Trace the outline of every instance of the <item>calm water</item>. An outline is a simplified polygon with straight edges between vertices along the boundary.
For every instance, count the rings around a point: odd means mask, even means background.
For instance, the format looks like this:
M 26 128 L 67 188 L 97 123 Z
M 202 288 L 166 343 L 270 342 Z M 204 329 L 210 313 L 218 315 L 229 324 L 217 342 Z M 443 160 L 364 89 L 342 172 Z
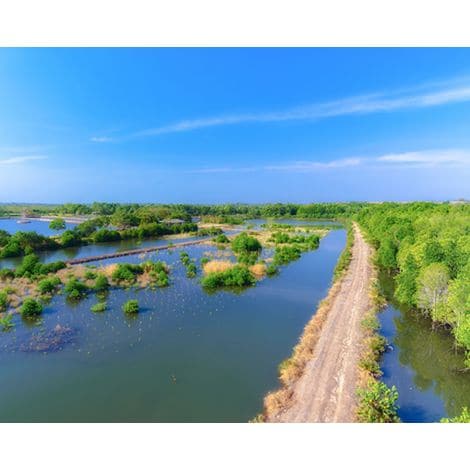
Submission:
M 136 240 L 126 240 L 122 241 L 108 242 L 56 250 L 39 252 L 37 253 L 41 262 L 48 263 L 60 260 L 66 260 L 78 258 L 88 257 L 96 255 L 120 252 L 137 248 L 143 248 L 153 246 L 160 246 L 167 245 L 171 242 L 176 244 L 182 242 L 202 239 L 207 237 L 188 236 L 172 239 L 168 239 L 162 238 L 158 239 Z M 0 260 L 0 268 L 16 268 L 21 262 L 23 257 L 16 257 L 14 258 L 7 258 Z M 121 258 L 119 262 L 127 262 L 127 258 Z
M 386 337 L 392 347 L 384 355 L 382 360 L 383 380 L 389 386 L 396 385 L 399 395 L 399 415 L 403 422 L 435 422 L 446 416 L 459 415 L 463 406 L 470 406 L 470 374 L 461 372 L 464 368 L 463 355 L 455 350 L 452 336 L 444 329 L 433 329 L 430 321 L 422 316 L 399 305 L 393 298 L 393 285 L 388 277 L 383 276 L 381 282 L 390 304 L 380 315 L 381 327 L 381 334 Z
M 0 219 L 0 230 L 5 230 L 12 234 L 21 231 L 27 232 L 28 231 L 34 231 L 40 234 L 46 236 L 62 234 L 63 230 L 51 230 L 49 227 L 49 222 L 37 221 L 35 220 L 25 224 L 21 224 L 17 223 L 18 218 Z M 66 223 L 66 229 L 72 229 L 77 225 L 75 224 Z
M 277 387 L 277 366 L 291 351 L 317 304 L 326 295 L 337 259 L 345 243 L 345 230 L 331 231 L 322 241 L 319 250 L 306 253 L 297 261 L 283 268 L 277 277 L 267 278 L 254 287 L 237 294 L 232 292 L 205 293 L 196 279 L 187 279 L 179 259 L 179 250 L 149 255 L 151 259 L 162 259 L 171 265 L 171 286 L 165 289 L 132 291 L 113 290 L 108 299 L 110 309 L 102 314 L 92 314 L 89 309 L 96 301 L 93 295 L 76 305 L 68 305 L 62 296 L 56 297 L 43 313 L 43 324 L 35 326 L 23 324 L 19 317 L 14 332 L 0 334 L 0 361 L 2 368 L 0 383 L 0 421 L 79 421 L 246 422 L 261 410 L 263 397 L 270 390 Z M 33 335 L 49 333 L 57 324 L 72 329 L 74 336 L 59 351 L 46 354 L 20 351 Z M 121 312 L 121 305 L 127 298 L 137 298 L 143 310 L 137 316 L 129 318 Z M 214 248 L 196 246 L 184 249 L 194 258 L 199 259 Z M 128 257 L 129 262 L 142 261 L 136 257 Z
M 284 219 L 263 219 L 250 219 L 245 221 L 244 226 L 250 226 L 255 229 L 261 229 L 264 224 L 268 224 L 273 223 L 290 225 L 295 226 L 306 226 L 327 225 L 341 227 L 341 224 L 338 222 L 330 220 L 309 220 L 282 218 Z

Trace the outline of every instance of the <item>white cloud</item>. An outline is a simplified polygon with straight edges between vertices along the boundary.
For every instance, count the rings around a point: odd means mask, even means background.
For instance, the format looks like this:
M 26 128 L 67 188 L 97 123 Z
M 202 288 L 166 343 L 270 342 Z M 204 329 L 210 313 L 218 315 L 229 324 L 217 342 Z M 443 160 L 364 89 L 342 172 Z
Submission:
M 0 165 L 14 165 L 23 163 L 29 161 L 39 160 L 43 160 L 49 158 L 46 156 L 37 155 L 35 156 L 17 156 L 8 158 L 0 159 Z
M 277 172 L 296 172 L 300 173 L 311 172 L 322 170 L 331 170 L 361 166 L 365 167 L 384 168 L 413 167 L 417 166 L 421 167 L 454 166 L 470 166 L 470 150 L 452 149 L 444 149 L 442 150 L 427 150 L 388 154 L 372 157 L 352 157 L 332 160 L 328 161 L 314 160 L 298 160 L 289 162 L 258 166 L 242 167 L 217 167 L 199 168 L 188 170 L 185 173 L 197 173 L 201 174 L 220 173 L 233 173 L 270 171 Z
M 318 169 L 329 168 L 338 168 L 356 166 L 362 163 L 363 159 L 359 158 L 344 158 L 346 159 L 341 159 L 324 162 L 322 161 L 298 161 L 291 163 L 276 165 L 265 166 L 264 169 L 274 171 L 313 171 Z
M 470 151 L 454 149 L 445 149 L 441 150 L 433 150 L 409 152 L 394 154 L 390 154 L 379 157 L 376 159 L 378 162 L 396 165 L 431 166 L 463 166 L 470 165 Z
M 317 120 L 341 116 L 369 114 L 402 110 L 424 108 L 448 104 L 470 101 L 470 85 L 467 78 L 466 81 L 443 82 L 436 84 L 416 87 L 411 89 L 355 96 L 333 101 L 313 104 L 300 107 L 295 107 L 273 112 L 262 112 L 235 114 L 228 114 L 204 118 L 188 119 L 158 127 L 141 130 L 121 138 L 137 138 L 184 132 L 205 128 L 246 123 L 261 123 L 300 120 Z M 95 137 L 91 140 L 98 142 L 107 142 L 114 139 L 103 137 Z
M 109 137 L 105 136 L 92 136 L 90 139 L 90 141 L 98 143 L 104 143 L 113 141 L 113 139 Z

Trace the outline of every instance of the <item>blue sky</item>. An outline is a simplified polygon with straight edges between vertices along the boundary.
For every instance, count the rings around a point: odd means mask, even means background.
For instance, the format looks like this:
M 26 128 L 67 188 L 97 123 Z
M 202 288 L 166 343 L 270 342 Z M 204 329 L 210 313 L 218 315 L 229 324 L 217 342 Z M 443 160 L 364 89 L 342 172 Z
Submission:
M 0 201 L 43 202 L 91 201 L 216 203 L 221 202 L 301 202 L 367 200 L 444 200 L 470 196 L 470 49 L 196 49 L 0 49 Z

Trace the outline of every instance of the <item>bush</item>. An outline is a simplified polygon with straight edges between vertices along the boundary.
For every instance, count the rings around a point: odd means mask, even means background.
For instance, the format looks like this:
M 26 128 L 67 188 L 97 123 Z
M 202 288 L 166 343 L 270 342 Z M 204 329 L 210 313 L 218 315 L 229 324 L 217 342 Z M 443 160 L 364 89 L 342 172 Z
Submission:
M 98 292 L 103 292 L 108 290 L 110 286 L 108 280 L 106 276 L 102 274 L 98 274 L 96 277 L 94 286 L 94 290 Z
M 134 283 L 136 280 L 138 275 L 142 274 L 144 271 L 143 267 L 139 265 L 125 264 L 118 264 L 118 266 L 114 272 L 113 271 L 112 277 L 113 281 L 119 283 L 123 282 L 130 283 Z
M 193 261 L 186 266 L 186 273 L 188 278 L 194 278 L 197 274 L 197 268 Z
M 2 268 L 4 269 L 0 269 L 0 280 L 2 280 L 13 279 L 15 275 L 14 271 L 12 269 L 6 268 Z
M 42 313 L 43 307 L 39 302 L 34 299 L 30 298 L 26 298 L 23 303 L 21 307 L 20 311 L 22 315 L 27 317 L 40 315 Z
M 235 237 L 232 242 L 232 248 L 235 253 L 260 252 L 262 248 L 261 244 L 255 237 L 249 236 L 246 232 L 242 232 L 242 233 Z
M 391 423 L 400 421 L 398 420 L 396 401 L 398 398 L 398 393 L 395 386 L 388 388 L 384 383 L 377 381 L 372 381 L 366 389 L 362 389 L 358 391 L 359 399 L 359 405 L 357 413 L 358 417 L 361 422 L 378 423 Z
M 277 274 L 278 274 L 279 270 L 278 266 L 275 264 L 271 264 L 267 267 L 266 274 L 269 276 L 273 276 Z
M 203 266 L 210 261 L 210 258 L 206 257 L 202 257 L 200 261 L 201 265 L 202 266 Z
M 105 302 L 98 302 L 90 308 L 91 311 L 95 313 L 99 313 L 104 312 L 107 308 L 107 303 Z
M 7 292 L 3 291 L 0 291 L 0 312 L 4 311 L 7 309 L 8 305 L 8 297 Z
M 7 331 L 14 327 L 13 318 L 13 314 L 11 313 L 9 314 L 0 315 L 0 326 L 2 330 L 3 331 Z
M 66 284 L 64 290 L 66 294 L 68 299 L 73 300 L 78 300 L 82 298 L 86 295 L 87 289 L 88 289 L 86 285 L 75 278 L 71 278 Z
M 53 277 L 48 278 L 41 280 L 38 284 L 38 289 L 39 293 L 43 295 L 46 294 L 50 294 L 54 293 L 57 287 L 61 282 L 59 278 L 55 276 Z
M 56 218 L 49 223 L 49 228 L 53 230 L 62 230 L 66 228 L 66 224 L 64 219 L 60 218 Z
M 234 267 L 222 272 L 217 272 L 209 274 L 202 279 L 202 287 L 209 289 L 215 289 L 221 287 L 241 287 L 253 285 L 255 282 L 255 278 L 245 266 L 236 265 Z
M 283 247 L 276 247 L 274 257 L 274 264 L 278 265 L 287 264 L 292 261 L 297 260 L 301 255 L 301 251 L 298 247 L 294 246 L 287 246 Z
M 57 261 L 52 263 L 44 264 L 40 264 L 38 268 L 39 274 L 43 275 L 51 273 L 55 273 L 62 269 L 63 269 L 67 266 L 65 262 L 61 261 Z
M 226 235 L 222 233 L 222 234 L 217 235 L 214 239 L 215 244 L 216 243 L 223 244 L 229 243 L 230 241 Z
M 124 313 L 129 314 L 137 314 L 139 311 L 139 305 L 137 300 L 128 300 L 127 302 L 123 304 L 122 309 Z
M 91 270 L 87 270 L 84 275 L 85 279 L 89 280 L 93 280 L 96 279 L 97 275 L 97 273 L 96 272 Z

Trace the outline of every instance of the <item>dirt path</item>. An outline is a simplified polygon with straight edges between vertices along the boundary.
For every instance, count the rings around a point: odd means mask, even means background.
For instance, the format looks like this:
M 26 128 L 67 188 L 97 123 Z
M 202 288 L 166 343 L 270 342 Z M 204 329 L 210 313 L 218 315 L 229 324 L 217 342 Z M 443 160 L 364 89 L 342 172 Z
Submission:
M 356 402 L 357 366 L 359 358 L 362 335 L 361 322 L 369 307 L 369 299 L 368 294 L 371 271 L 369 263 L 370 249 L 356 225 L 350 266 L 341 283 L 340 289 L 332 303 L 319 340 L 315 346 L 313 358 L 309 361 L 302 376 L 293 386 L 293 397 L 291 406 L 276 416 L 268 417 L 269 422 L 353 422 Z

